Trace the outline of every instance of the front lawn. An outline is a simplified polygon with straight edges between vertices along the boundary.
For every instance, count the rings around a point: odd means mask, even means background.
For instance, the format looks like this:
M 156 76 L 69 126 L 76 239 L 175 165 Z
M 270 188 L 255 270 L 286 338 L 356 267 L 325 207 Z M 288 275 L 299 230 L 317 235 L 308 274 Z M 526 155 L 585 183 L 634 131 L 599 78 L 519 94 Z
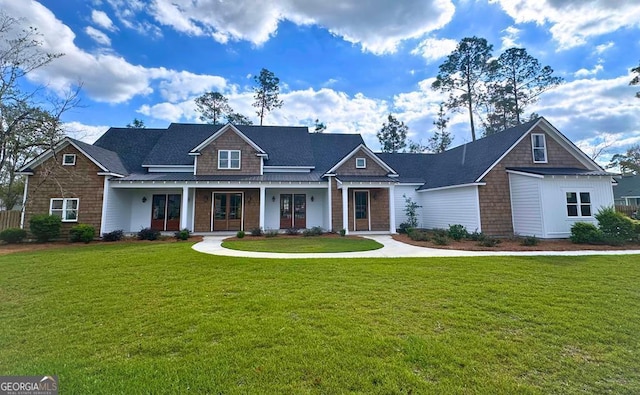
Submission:
M 194 252 L 188 243 L 149 243 L 102 244 L 0 256 L 0 375 L 59 375 L 61 393 L 346 393 L 606 393 L 640 393 L 640 319 L 640 260 L 638 256 L 438 258 L 434 259 L 316 259 L 276 260 L 218 257 Z
M 357 237 L 337 237 L 321 236 L 317 237 L 287 236 L 278 236 L 280 237 L 262 238 L 247 237 L 240 239 L 230 239 L 223 241 L 222 246 L 226 248 L 237 250 L 264 252 L 287 253 L 323 253 L 346 252 L 376 250 L 384 246 L 374 240 Z

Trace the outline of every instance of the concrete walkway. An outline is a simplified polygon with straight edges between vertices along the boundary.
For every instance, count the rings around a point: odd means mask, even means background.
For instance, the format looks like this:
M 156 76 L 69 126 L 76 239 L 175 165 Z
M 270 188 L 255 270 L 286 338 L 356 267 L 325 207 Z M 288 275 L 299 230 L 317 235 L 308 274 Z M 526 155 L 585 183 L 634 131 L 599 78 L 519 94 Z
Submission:
M 381 249 L 367 251 L 336 253 L 277 253 L 241 251 L 224 248 L 220 245 L 224 239 L 230 235 L 216 235 L 214 236 L 205 236 L 202 242 L 195 244 L 192 248 L 197 251 L 204 253 L 222 256 L 279 259 L 322 258 L 376 258 L 385 257 L 389 258 L 404 257 L 454 257 L 477 256 L 521 256 L 564 255 L 569 256 L 592 255 L 617 255 L 640 254 L 640 250 L 626 250 L 604 251 L 585 250 L 581 251 L 467 251 L 418 247 L 396 241 L 389 235 L 368 235 L 364 237 L 374 240 L 383 245 Z

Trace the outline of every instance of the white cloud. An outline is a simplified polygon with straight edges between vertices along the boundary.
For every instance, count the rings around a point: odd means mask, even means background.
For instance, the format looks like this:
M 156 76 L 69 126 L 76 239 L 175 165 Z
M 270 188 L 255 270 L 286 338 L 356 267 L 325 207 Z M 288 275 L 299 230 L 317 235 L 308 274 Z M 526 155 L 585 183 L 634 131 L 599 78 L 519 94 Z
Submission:
M 411 54 L 416 55 L 420 55 L 429 63 L 431 63 L 447 56 L 457 47 L 457 41 L 450 39 L 438 39 L 430 37 L 417 44 L 419 46 L 411 51 Z
M 596 52 L 597 54 L 601 54 L 611 48 L 614 47 L 614 43 L 611 41 L 607 42 L 607 43 L 596 46 Z
M 618 0 L 604 1 L 592 0 L 588 1 L 584 0 L 488 0 L 492 3 L 498 3 L 506 13 L 514 19 L 516 23 L 523 23 L 534 22 L 539 25 L 549 24 L 552 36 L 559 44 L 559 51 L 588 43 L 589 39 L 627 27 L 640 26 L 640 9 L 637 0 Z
M 207 91 L 223 91 L 226 86 L 226 80 L 218 76 L 196 74 L 185 71 L 178 72 L 161 68 L 155 70 L 151 75 L 155 78 L 163 78 L 159 85 L 160 92 L 163 98 L 171 102 L 183 100 L 193 95 L 198 95 Z
M 510 26 L 503 30 L 502 29 L 503 36 L 501 37 L 502 47 L 503 50 L 516 47 L 520 47 L 520 44 L 518 43 L 519 37 L 521 30 L 514 26 Z
M 291 0 L 280 2 L 266 2 L 259 0 L 211 1 L 173 0 L 153 0 L 147 8 L 138 0 L 127 2 L 123 0 L 107 0 L 116 11 L 116 14 L 125 26 L 134 27 L 139 14 L 146 12 L 162 25 L 169 26 L 178 31 L 189 35 L 208 36 L 223 44 L 231 40 L 245 40 L 257 45 L 263 44 L 277 33 L 278 24 L 282 21 L 287 20 L 299 25 L 318 25 L 349 42 L 361 45 L 364 50 L 378 54 L 394 52 L 401 41 L 412 38 L 418 38 L 445 25 L 452 20 L 455 8 L 451 0 L 412 0 L 402 1 L 374 0 L 366 2 L 351 0 L 321 2 L 302 0 Z
M 582 78 L 592 76 L 594 76 L 604 69 L 603 64 L 603 60 L 599 59 L 598 63 L 591 69 L 582 68 L 575 72 L 574 75 L 577 78 Z
M 102 11 L 96 10 L 92 10 L 91 17 L 92 22 L 104 29 L 109 31 L 113 31 L 117 30 L 116 26 L 114 25 L 112 21 L 106 13 Z
M 94 142 L 103 134 L 109 129 L 109 126 L 88 125 L 77 122 L 68 122 L 63 124 L 62 127 L 66 134 L 71 137 L 75 139 L 83 141 L 90 144 Z
M 100 44 L 104 46 L 109 46 L 111 45 L 111 41 L 110 39 L 105 33 L 90 26 L 85 27 L 85 33 L 90 36 L 93 40 Z

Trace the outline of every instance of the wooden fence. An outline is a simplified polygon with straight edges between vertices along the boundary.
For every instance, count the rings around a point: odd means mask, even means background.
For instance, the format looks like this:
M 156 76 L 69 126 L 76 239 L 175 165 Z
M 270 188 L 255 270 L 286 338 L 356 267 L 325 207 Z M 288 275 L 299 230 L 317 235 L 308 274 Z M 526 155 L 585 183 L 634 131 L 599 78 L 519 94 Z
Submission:
M 640 208 L 640 206 L 634 205 L 616 205 L 615 207 L 616 211 L 623 213 L 631 217 L 635 214 L 638 215 L 638 211 Z
M 9 228 L 18 228 L 20 225 L 21 215 L 21 211 L 0 211 L 0 231 Z

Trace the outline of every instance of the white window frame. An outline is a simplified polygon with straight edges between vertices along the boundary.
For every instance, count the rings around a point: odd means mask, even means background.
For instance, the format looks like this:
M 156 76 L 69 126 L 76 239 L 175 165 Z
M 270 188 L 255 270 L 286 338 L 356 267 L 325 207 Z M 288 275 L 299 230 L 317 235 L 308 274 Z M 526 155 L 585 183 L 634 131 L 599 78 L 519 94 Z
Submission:
M 357 157 L 355 161 L 355 167 L 358 169 L 366 169 L 366 158 L 362 157 Z M 362 161 L 362 164 L 360 165 L 359 166 L 359 161 Z
M 241 150 L 218 150 L 218 169 L 225 170 L 237 170 L 241 169 Z M 232 160 L 231 155 L 232 157 L 232 153 L 237 153 L 238 155 L 238 167 L 233 167 L 231 166 Z M 221 155 L 223 152 L 227 153 L 226 166 L 223 166 Z
M 579 190 L 566 190 L 564 196 L 565 194 L 565 206 L 567 207 L 566 214 L 568 218 L 593 218 L 593 210 L 592 195 L 591 191 Z M 567 199 L 567 193 L 576 193 L 576 203 L 569 203 Z M 569 215 L 568 210 L 568 206 L 576 206 L 577 215 L 573 216 Z M 582 214 L 582 207 L 587 205 L 589 206 L 590 215 L 586 216 Z M 585 193 L 589 195 L 589 203 L 582 202 L 581 194 Z
M 50 203 L 49 214 L 52 215 L 60 214 L 62 222 L 78 222 L 79 206 L 79 198 L 51 198 Z M 62 201 L 62 208 L 58 209 L 53 209 L 54 201 Z M 75 211 L 75 218 L 68 219 L 68 213 Z M 75 201 L 75 209 L 70 207 L 70 202 Z
M 65 166 L 74 166 L 76 163 L 76 154 L 64 154 L 62 160 L 62 165 Z M 67 158 L 70 158 L 68 157 L 72 158 L 72 162 L 68 163 L 67 162 Z
M 548 163 L 547 149 L 546 144 L 546 135 L 542 133 L 532 133 L 531 136 L 532 154 L 534 163 Z M 542 150 L 544 154 L 544 159 L 542 160 L 536 160 L 536 150 Z M 541 138 L 542 143 L 542 147 L 536 147 L 535 145 L 535 141 L 537 136 L 540 136 Z

